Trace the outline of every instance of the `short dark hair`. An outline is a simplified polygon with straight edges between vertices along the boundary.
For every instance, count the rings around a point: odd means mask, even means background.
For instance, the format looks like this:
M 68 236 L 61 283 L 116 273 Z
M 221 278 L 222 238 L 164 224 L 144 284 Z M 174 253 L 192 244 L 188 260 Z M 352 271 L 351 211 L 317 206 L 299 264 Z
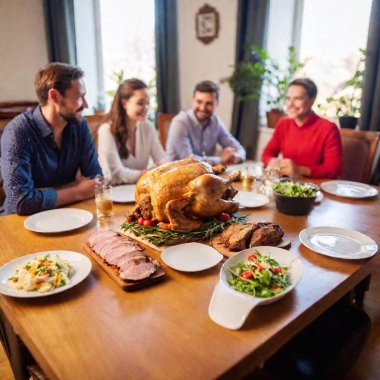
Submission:
M 202 81 L 196 84 L 193 91 L 193 97 L 197 91 L 199 92 L 203 92 L 215 94 L 215 97 L 218 101 L 219 97 L 219 86 L 215 83 L 211 81 L 207 80 L 206 81 Z
M 306 90 L 308 97 L 308 98 L 312 99 L 316 97 L 317 95 L 318 89 L 315 83 L 315 82 L 308 78 L 299 78 L 294 80 L 289 84 L 288 88 L 292 86 L 301 86 Z
M 50 89 L 56 89 L 60 94 L 64 95 L 66 90 L 72 86 L 72 80 L 81 79 L 84 75 L 83 70 L 79 67 L 63 63 L 54 62 L 47 65 L 36 74 L 35 81 L 35 90 L 38 98 L 41 105 L 46 105 L 48 98 L 48 93 Z

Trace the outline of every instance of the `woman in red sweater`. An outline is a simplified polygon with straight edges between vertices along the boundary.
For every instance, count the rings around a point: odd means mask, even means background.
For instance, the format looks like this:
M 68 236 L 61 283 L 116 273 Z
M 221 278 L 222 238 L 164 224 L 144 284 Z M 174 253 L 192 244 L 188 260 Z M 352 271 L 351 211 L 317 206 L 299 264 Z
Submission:
M 305 78 L 293 80 L 289 85 L 286 100 L 286 104 L 288 116 L 281 118 L 277 124 L 273 135 L 264 150 L 262 160 L 266 166 L 277 160 L 277 156 L 281 153 L 283 157 L 280 161 L 280 173 L 284 176 L 294 176 L 301 175 L 316 178 L 337 178 L 341 171 L 342 165 L 342 149 L 340 133 L 336 125 L 329 121 L 316 115 L 312 110 L 317 94 L 317 87 L 312 80 Z

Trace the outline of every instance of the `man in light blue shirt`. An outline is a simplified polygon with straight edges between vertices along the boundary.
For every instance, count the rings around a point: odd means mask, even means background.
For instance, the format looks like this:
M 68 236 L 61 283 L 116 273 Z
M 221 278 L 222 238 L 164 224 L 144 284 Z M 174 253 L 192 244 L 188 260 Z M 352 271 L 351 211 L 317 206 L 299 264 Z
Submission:
M 218 104 L 219 96 L 219 89 L 217 85 L 211 81 L 203 81 L 196 85 L 193 92 L 193 105 L 192 109 L 185 111 L 181 111 L 172 121 L 170 125 L 167 146 L 167 153 L 172 161 L 182 159 L 192 155 L 199 159 L 207 161 L 213 165 L 218 164 L 230 165 L 239 163 L 245 160 L 246 154 L 244 149 L 241 145 L 227 130 L 221 121 L 214 113 Z M 222 146 L 222 150 L 219 156 L 215 155 L 215 150 L 218 143 Z

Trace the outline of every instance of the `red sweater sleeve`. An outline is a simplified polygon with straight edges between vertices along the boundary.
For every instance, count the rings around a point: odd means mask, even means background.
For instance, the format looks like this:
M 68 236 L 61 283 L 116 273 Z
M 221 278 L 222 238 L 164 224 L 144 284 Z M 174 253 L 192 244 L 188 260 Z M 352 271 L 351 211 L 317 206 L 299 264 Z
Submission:
M 323 160 L 322 164 L 310 166 L 311 174 L 311 178 L 337 178 L 341 172 L 342 168 L 342 150 L 341 139 L 340 134 L 338 129 L 335 125 L 331 129 L 327 135 L 324 143 L 323 156 Z

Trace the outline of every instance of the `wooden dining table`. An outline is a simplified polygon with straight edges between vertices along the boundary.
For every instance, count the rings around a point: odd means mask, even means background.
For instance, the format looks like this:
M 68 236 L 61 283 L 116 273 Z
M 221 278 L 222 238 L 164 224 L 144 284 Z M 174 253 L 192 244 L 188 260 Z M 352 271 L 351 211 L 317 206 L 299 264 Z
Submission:
M 247 214 L 251 220 L 268 220 L 279 224 L 285 232 L 285 238 L 291 241 L 291 251 L 301 259 L 304 270 L 301 280 L 293 291 L 276 303 L 254 308 L 242 328 L 236 331 L 226 329 L 213 322 L 208 315 L 208 307 L 223 262 L 208 270 L 190 273 L 173 270 L 160 260 L 159 252 L 151 252 L 152 257 L 161 261 L 166 276 L 164 281 L 133 292 L 124 291 L 94 260 L 90 275 L 83 282 L 64 292 L 45 297 L 21 299 L 0 295 L 0 306 L 14 329 L 48 377 L 52 379 L 194 379 L 237 379 L 242 378 L 261 365 L 287 342 L 370 274 L 380 262 L 379 253 L 367 260 L 342 260 L 319 254 L 305 247 L 299 240 L 299 232 L 305 228 L 320 226 L 342 227 L 364 233 L 380 244 L 380 229 L 378 223 L 380 212 L 380 201 L 378 197 L 367 199 L 348 199 L 324 193 L 323 200 L 314 206 L 310 214 L 305 216 L 290 216 L 278 212 L 273 201 L 261 208 L 240 210 L 240 214 Z M 24 227 L 25 216 L 12 215 L 0 217 L 0 265 L 27 254 L 53 250 L 68 250 L 86 254 L 83 248 L 89 236 L 98 228 L 117 229 L 125 219 L 125 213 L 132 208 L 132 204 L 114 204 L 114 216 L 106 220 L 93 219 L 91 223 L 77 230 L 55 234 L 43 234 L 30 231 Z M 69 206 L 91 211 L 95 215 L 95 201 L 89 200 Z

